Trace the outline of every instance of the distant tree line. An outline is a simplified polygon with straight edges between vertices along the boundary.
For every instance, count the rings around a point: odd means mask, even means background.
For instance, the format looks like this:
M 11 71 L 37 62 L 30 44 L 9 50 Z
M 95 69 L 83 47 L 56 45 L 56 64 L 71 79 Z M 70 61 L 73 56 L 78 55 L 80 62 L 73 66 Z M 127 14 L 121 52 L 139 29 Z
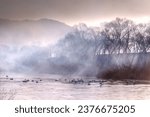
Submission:
M 98 41 L 100 41 L 99 45 L 97 47 L 97 53 L 102 54 L 100 53 L 104 54 L 108 53 L 109 54 L 128 53 L 145 53 L 149 52 L 150 48 L 150 26 L 147 24 L 136 24 L 132 21 L 131 20 L 115 18 L 117 19 L 109 23 L 105 24 L 104 29 L 100 32 L 100 36 Z
M 111 54 L 130 53 L 146 53 L 150 51 L 150 25 L 148 24 L 136 24 L 132 21 L 127 19 L 123 19 L 117 18 L 115 20 L 108 23 L 106 23 L 99 27 L 88 27 L 84 24 L 80 24 L 74 27 L 73 31 L 67 35 L 66 36 L 61 42 L 64 48 L 65 46 L 64 50 L 68 48 L 68 49 L 72 48 L 75 52 L 77 49 L 79 54 L 81 52 L 86 53 L 90 47 L 92 49 L 95 55 L 106 54 Z

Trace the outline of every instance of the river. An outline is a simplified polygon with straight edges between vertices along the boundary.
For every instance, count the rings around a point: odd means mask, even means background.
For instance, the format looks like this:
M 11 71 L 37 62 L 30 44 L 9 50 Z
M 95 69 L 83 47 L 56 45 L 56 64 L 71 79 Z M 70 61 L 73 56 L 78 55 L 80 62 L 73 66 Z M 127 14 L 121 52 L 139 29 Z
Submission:
M 95 78 L 80 78 L 84 80 L 81 82 L 74 82 L 75 77 L 74 79 L 70 76 L 56 76 L 54 77 L 52 76 L 48 78 L 44 77 L 36 78 L 31 77 L 25 78 L 20 77 L 12 78 L 6 78 L 4 77 L 0 78 L 0 99 L 4 99 L 25 100 L 125 100 L 136 100 L 141 99 L 143 100 L 150 99 L 150 84 L 148 83 L 125 82 L 117 81 L 106 81 L 98 80 Z

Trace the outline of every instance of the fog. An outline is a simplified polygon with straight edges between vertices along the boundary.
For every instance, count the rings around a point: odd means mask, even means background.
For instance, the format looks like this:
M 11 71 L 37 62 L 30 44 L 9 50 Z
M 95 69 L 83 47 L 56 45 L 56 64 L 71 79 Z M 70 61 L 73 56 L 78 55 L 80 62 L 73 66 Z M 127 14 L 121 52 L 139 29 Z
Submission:
M 36 46 L 32 40 L 30 41 L 34 44 L 24 44 L 22 41 L 20 45 L 19 42 L 15 43 L 11 43 L 7 35 L 9 36 L 9 34 L 4 33 L 6 40 L 1 40 L 1 42 L 5 41 L 6 45 L 2 43 L 0 46 L 0 51 L 1 67 L 0 71 L 3 72 L 17 73 L 36 74 L 73 74 L 80 75 L 86 73 L 90 75 L 95 73 L 95 71 L 92 66 L 93 66 L 95 61 L 92 59 L 95 59 L 93 55 L 94 55 L 94 41 L 92 41 L 91 36 L 92 30 L 88 29 L 88 28 L 85 24 L 81 24 L 73 27 L 71 32 L 67 34 L 63 37 L 59 39 L 56 43 L 52 45 L 48 44 L 45 46 L 37 45 Z M 18 40 L 19 36 L 17 35 L 15 37 L 16 42 Z M 7 41 L 12 44 L 7 44 Z M 29 36 L 30 38 L 30 35 L 25 36 L 25 37 Z M 1 33 L 3 33 L 2 30 Z M 45 34 L 44 32 L 43 35 Z
M 31 41 L 33 44 L 28 45 L 28 44 L 24 45 L 12 43 L 11 45 L 6 43 L 0 44 L 0 62 L 1 60 L 0 71 L 2 73 L 6 72 L 8 73 L 12 73 L 35 74 L 50 74 L 73 75 L 96 76 L 100 72 L 104 70 L 113 67 L 114 65 L 118 65 L 129 64 L 143 66 L 149 57 L 150 46 L 149 45 L 150 41 L 149 34 L 150 33 L 149 29 L 150 29 L 148 24 L 144 25 L 140 24 L 136 25 L 131 21 L 126 19 L 121 19 L 117 18 L 117 19 L 110 22 L 100 27 L 89 27 L 85 24 L 81 24 L 73 26 L 70 31 L 63 36 L 58 39 L 56 43 L 52 45 L 48 44 L 44 46 L 36 45 Z
M 57 74 L 67 74 L 82 73 L 81 68 L 86 69 L 92 65 L 92 56 L 94 56 L 89 54 L 93 52 L 93 48 L 89 48 L 93 42 L 90 40 L 85 41 L 79 34 L 79 30 L 78 32 L 73 32 L 77 29 L 74 26 L 74 30 L 63 38 L 58 41 L 55 45 L 48 45 L 43 47 L 35 45 L 17 45 L 13 43 L 11 45 L 3 44 L 0 45 L 1 49 L 0 50 L 1 68 L 1 72 L 7 72 L 24 73 L 37 74 L 41 73 L 46 74 L 44 73 Z

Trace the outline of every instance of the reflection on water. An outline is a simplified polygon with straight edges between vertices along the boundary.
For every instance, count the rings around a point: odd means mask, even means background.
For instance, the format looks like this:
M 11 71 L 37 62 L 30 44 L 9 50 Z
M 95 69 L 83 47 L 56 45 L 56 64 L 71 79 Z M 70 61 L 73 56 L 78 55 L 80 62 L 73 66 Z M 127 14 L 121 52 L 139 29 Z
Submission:
M 55 100 L 68 99 L 74 99 L 72 100 L 81 99 L 79 100 L 86 99 L 98 99 L 96 100 L 105 99 L 150 99 L 150 84 L 142 84 L 130 85 L 126 85 L 122 83 L 118 83 L 112 84 L 105 82 L 102 86 L 98 83 L 97 82 L 93 83 L 90 83 L 90 84 L 86 82 L 77 84 L 71 83 L 66 83 L 61 81 L 46 79 L 42 79 L 40 82 L 40 79 L 30 79 L 30 81 L 25 83 L 24 81 L 23 83 L 21 78 L 15 78 L 12 80 L 5 78 L 1 78 L 0 83 L 0 87 L 1 89 L 14 90 L 16 91 L 15 98 L 13 99 L 33 99 L 37 100 L 39 99 L 46 100 L 57 99 Z

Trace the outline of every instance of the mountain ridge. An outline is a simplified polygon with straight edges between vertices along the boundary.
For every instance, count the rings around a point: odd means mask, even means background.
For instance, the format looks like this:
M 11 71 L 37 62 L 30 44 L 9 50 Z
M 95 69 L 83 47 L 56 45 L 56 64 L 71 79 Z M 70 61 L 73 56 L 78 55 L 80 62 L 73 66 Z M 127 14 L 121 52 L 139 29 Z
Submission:
M 0 17 L 0 42 L 3 43 L 8 43 L 12 44 L 12 42 L 18 43 L 22 42 L 23 43 L 43 43 L 51 43 L 55 42 L 60 39 L 64 37 L 72 28 L 72 27 L 62 22 L 55 20 L 51 19 L 47 19 L 31 20 L 30 19 L 24 20 L 17 20 L 1 19 Z

